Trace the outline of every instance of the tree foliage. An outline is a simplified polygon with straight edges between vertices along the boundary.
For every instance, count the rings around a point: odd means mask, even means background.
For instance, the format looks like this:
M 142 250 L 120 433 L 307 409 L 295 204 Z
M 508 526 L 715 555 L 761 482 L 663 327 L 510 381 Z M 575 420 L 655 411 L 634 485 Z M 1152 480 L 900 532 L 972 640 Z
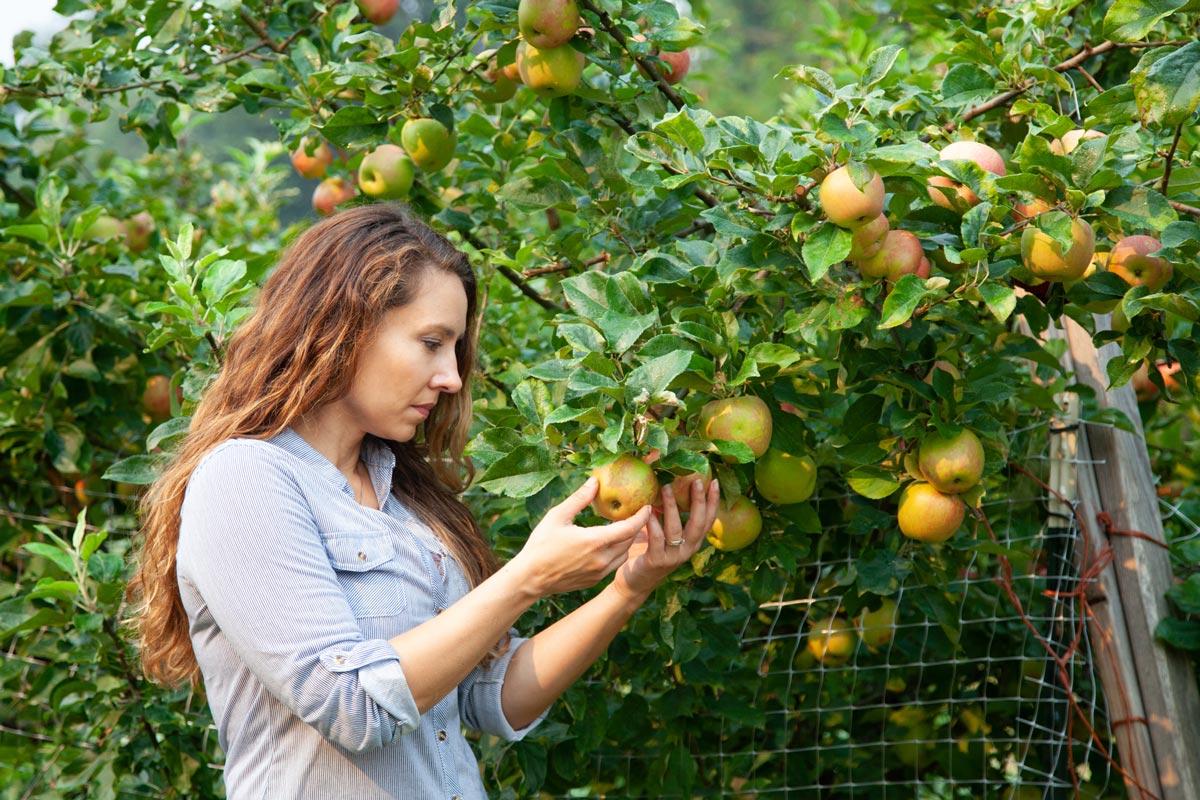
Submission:
M 312 135 L 336 147 L 331 173 L 353 180 L 361 156 L 419 116 L 441 120 L 455 135 L 455 159 L 444 171 L 419 173 L 409 202 L 465 248 L 482 277 L 485 304 L 472 457 L 479 471 L 470 498 L 502 553 L 518 549 L 531 524 L 591 468 L 623 452 L 652 453 L 663 479 L 713 465 L 725 495 L 755 498 L 768 522 L 755 546 L 729 554 L 708 548 L 668 583 L 536 737 L 511 747 L 480 740 L 494 794 L 578 787 L 652 795 L 720 793 L 762 764 L 697 762 L 691 755 L 728 749 L 764 725 L 757 666 L 738 658 L 738 628 L 762 602 L 818 586 L 850 593 L 850 617 L 907 581 L 934 588 L 950 580 L 985 532 L 982 497 L 1031 446 L 1017 433 L 1057 412 L 1060 392 L 1078 392 L 1089 419 L 1112 424 L 1039 335 L 1065 315 L 1120 349 L 1107 375 L 1116 389 L 1146 364 L 1180 365 L 1171 383 L 1151 368 L 1146 423 L 1171 452 L 1157 462 L 1164 482 L 1195 510 L 1195 376 L 1200 370 L 1200 169 L 1198 13 L 1185 2 L 951 4 L 922 0 L 843 10 L 844 21 L 817 33 L 819 62 L 777 66 L 791 90 L 769 119 L 712 115 L 687 86 L 663 81 L 658 53 L 702 46 L 706 29 L 665 1 L 582 0 L 584 24 L 572 43 L 588 60 L 579 90 L 548 101 L 523 88 L 505 103 L 483 102 L 487 69 L 513 63 L 518 48 L 516 0 L 442 5 L 392 38 L 365 21 L 355 3 L 308 0 L 137 0 L 100 4 L 59 0 L 60 13 L 86 12 L 43 48 L 18 36 L 16 66 L 0 74 L 0 243 L 8 268 L 0 282 L 0 450 L 6 460 L 0 633 L 7 649 L 0 706 L 0 784 L 32 788 L 34 796 L 218 796 L 218 754 L 201 695 L 160 690 L 140 678 L 120 596 L 137 520 L 125 499 L 168 453 L 286 234 L 277 228 L 282 153 Z M 987 461 L 971 520 L 947 548 L 909 543 L 896 528 L 894 511 L 909 455 L 929 429 L 952 434 L 967 427 L 982 439 Z M 825 219 L 820 180 L 839 165 L 883 176 L 890 226 L 917 234 L 934 274 L 867 280 L 850 260 L 851 233 Z M 1063 246 L 1078 216 L 1109 246 L 1130 233 L 1156 235 L 1175 276 L 1156 292 L 1102 271 L 1072 285 L 1038 282 L 1021 258 L 1021 232 L 1031 224 Z M 772 409 L 775 449 L 813 458 L 820 470 L 816 500 L 776 508 L 755 495 L 753 455 L 742 444 L 707 440 L 695 423 L 706 401 L 745 394 L 760 396 Z M 280 142 L 250 144 L 231 164 L 211 164 L 185 146 L 196 114 L 274 114 Z M 114 115 L 151 150 L 137 162 L 112 156 L 87 138 L 88 125 Z M 1176 645 L 1198 650 L 1194 575 L 1170 591 L 1181 615 L 1160 633 Z M 937 155 L 958 138 L 985 142 L 1005 155 L 1005 176 Z M 180 391 L 167 420 L 153 418 L 141 399 L 149 375 L 168 375 Z M 620 779 L 590 775 L 595 752 L 658 754 Z M 970 208 L 942 208 L 927 192 L 930 177 L 948 176 L 982 199 Z M 143 210 L 154 219 L 149 247 L 94 226 L 103 216 L 126 220 Z M 929 590 L 916 605 L 946 633 L 935 656 L 955 653 L 958 637 L 939 594 Z M 859 568 L 831 576 L 813 572 L 821 553 L 858 552 Z M 1104 132 L 1064 156 L 1052 143 L 1078 127 Z M 533 628 L 581 599 L 560 598 L 528 615 Z M 1088 309 L 1107 301 L 1125 318 L 1122 331 Z M 1032 221 L 1014 212 L 1040 198 L 1052 210 Z M 1186 543 L 1176 549 L 1185 571 L 1200 561 Z

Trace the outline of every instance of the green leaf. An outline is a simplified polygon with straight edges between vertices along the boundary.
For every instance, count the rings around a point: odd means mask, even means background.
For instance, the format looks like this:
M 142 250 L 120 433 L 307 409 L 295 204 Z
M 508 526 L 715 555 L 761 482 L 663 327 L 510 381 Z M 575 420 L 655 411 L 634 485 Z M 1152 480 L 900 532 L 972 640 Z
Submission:
M 549 456 L 543 448 L 526 445 L 520 447 L 493 463 L 479 479 L 479 485 L 489 492 L 515 498 L 522 498 L 534 495 L 558 475 L 558 471 L 554 469 Z
M 949 105 L 962 106 L 994 94 L 996 80 L 991 74 L 979 67 L 971 64 L 957 64 L 947 72 L 942 82 L 941 91 L 944 101 Z
M 1152 188 L 1125 184 L 1109 192 L 1104 202 L 1104 207 L 1132 227 L 1161 231 L 1168 225 L 1178 220 L 1178 214 L 1170 205 L 1166 197 Z
M 1115 42 L 1135 42 L 1146 38 L 1160 22 L 1187 4 L 1187 0 L 1116 0 L 1105 15 L 1102 28 L 1104 38 Z
M 701 154 L 705 148 L 705 137 L 700 128 L 685 109 L 667 116 L 654 126 L 654 130 L 663 134 L 673 141 L 683 146 L 694 153 Z
M 1155 630 L 1155 636 L 1159 639 L 1172 646 L 1183 650 L 1200 651 L 1200 620 L 1184 620 L 1173 617 L 1164 617 L 1159 623 Z
M 215 303 L 222 299 L 234 286 L 246 276 L 247 270 L 246 262 L 242 260 L 219 259 L 210 266 L 205 275 L 202 288 L 203 293 L 210 303 Z
M 1183 582 L 1173 586 L 1167 591 L 1167 595 L 1183 613 L 1193 615 L 1200 615 L 1200 574 L 1192 574 Z
M 511 204 L 519 210 L 527 212 L 538 211 L 560 205 L 572 205 L 575 201 L 575 196 L 567 184 L 560 180 L 542 177 L 530 177 L 526 176 L 505 183 L 496 194 L 498 198 Z
M 46 558 L 52 562 L 68 575 L 73 575 L 75 571 L 75 562 L 72 554 L 58 545 L 41 542 L 30 542 L 21 547 L 32 554 Z
M 802 247 L 802 256 L 810 278 L 814 283 L 822 279 L 828 272 L 832 265 L 845 259 L 851 250 L 852 242 L 852 235 L 849 231 L 831 223 L 823 223 L 812 235 L 807 238 Z
M 158 476 L 159 457 L 149 455 L 136 455 L 118 461 L 107 470 L 102 477 L 106 480 L 142 485 L 151 484 Z
M 857 583 L 860 593 L 870 592 L 885 596 L 894 594 L 906 580 L 912 570 L 912 565 L 909 560 L 898 555 L 893 550 L 881 548 L 872 548 L 859 555 L 855 562 L 858 574 Z
M 15 225 L 0 229 L 0 234 L 4 237 L 18 237 L 30 239 L 38 242 L 44 244 L 49 240 L 49 232 L 46 226 L 38 224 L 24 224 L 22 225 Z
M 79 585 L 74 581 L 48 579 L 44 578 L 39 581 L 33 591 L 25 596 L 30 599 L 51 598 L 72 602 L 79 593 Z
M 178 439 L 187 434 L 190 427 L 191 417 L 186 416 L 172 418 L 156 426 L 147 438 L 146 449 L 152 451 L 165 445 L 164 449 L 168 449 L 173 440 Z
M 784 68 L 778 75 L 807 86 L 827 96 L 835 96 L 837 89 L 836 82 L 829 74 L 817 68 L 804 65 L 792 65 Z
M 1194 41 L 1178 49 L 1156 48 L 1146 53 L 1131 73 L 1130 80 L 1144 124 L 1171 127 L 1185 124 L 1192 116 L 1200 103 L 1200 42 Z
M 651 360 L 631 371 L 625 381 L 627 400 L 631 402 L 644 393 L 651 401 L 668 387 L 690 364 L 692 352 L 687 350 L 679 350 Z
M 876 500 L 886 498 L 895 492 L 900 486 L 900 481 L 894 472 L 875 467 L 859 467 L 846 474 L 847 482 L 852 490 L 863 497 Z
M 369 110 L 361 106 L 348 105 L 341 108 L 321 127 L 321 132 L 330 142 L 343 146 L 347 146 L 367 140 L 381 140 L 386 137 L 387 127 L 386 121 L 381 121 Z
M 882 81 L 890 71 L 903 51 L 899 45 L 887 45 L 872 52 L 867 58 L 865 67 L 858 83 L 864 87 L 870 87 Z
M 989 311 L 999 322 L 1005 322 L 1015 309 L 1016 303 L 1016 294 L 1013 288 L 1007 285 L 992 281 L 981 283 L 977 288 Z
M 877 328 L 884 329 L 896 327 L 908 321 L 924 298 L 937 294 L 937 291 L 928 289 L 924 279 L 916 275 L 909 274 L 901 277 L 888 294 L 883 304 L 882 313 L 882 321 Z

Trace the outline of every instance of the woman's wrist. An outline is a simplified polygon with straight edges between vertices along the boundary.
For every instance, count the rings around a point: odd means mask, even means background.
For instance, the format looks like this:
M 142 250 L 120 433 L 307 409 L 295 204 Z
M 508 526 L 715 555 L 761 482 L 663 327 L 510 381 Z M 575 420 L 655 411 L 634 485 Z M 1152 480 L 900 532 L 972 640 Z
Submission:
M 618 571 L 606 588 L 606 591 L 612 592 L 622 603 L 627 606 L 630 614 L 636 611 L 643 605 L 653 592 L 654 590 L 640 591 L 629 586 Z

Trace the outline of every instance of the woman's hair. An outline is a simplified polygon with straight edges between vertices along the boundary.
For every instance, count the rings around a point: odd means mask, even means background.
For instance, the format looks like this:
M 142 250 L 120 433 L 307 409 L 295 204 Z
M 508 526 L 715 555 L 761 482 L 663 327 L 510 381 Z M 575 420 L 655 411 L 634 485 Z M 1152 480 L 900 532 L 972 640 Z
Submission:
M 127 593 L 134 605 L 133 623 L 140 639 L 142 667 L 151 678 L 168 685 L 199 681 L 199 672 L 177 583 L 176 562 L 183 500 L 189 479 L 200 460 L 217 445 L 231 437 L 265 439 L 279 434 L 303 416 L 347 393 L 364 345 L 374 336 L 385 312 L 412 302 L 426 272 L 437 270 L 455 275 L 463 282 L 468 308 L 466 333 L 455 347 L 463 390 L 441 394 L 419 440 L 388 443 L 397 458 L 392 489 L 447 545 L 474 587 L 494 571 L 498 565 L 475 520 L 458 496 L 471 481 L 471 464 L 463 456 L 472 409 L 468 380 L 474 365 L 477 324 L 476 280 L 466 257 L 439 234 L 398 206 L 374 203 L 343 210 L 310 227 L 287 248 L 264 287 L 255 310 L 231 338 L 220 373 L 196 407 L 187 436 L 176 455 L 141 501 L 143 547 Z

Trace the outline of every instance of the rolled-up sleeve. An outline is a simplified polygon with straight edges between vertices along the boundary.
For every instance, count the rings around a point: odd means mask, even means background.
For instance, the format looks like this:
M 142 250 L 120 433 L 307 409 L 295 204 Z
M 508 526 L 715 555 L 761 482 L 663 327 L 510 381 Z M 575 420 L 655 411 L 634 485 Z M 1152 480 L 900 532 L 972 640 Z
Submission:
M 240 440 L 217 447 L 192 474 L 183 506 L 180 542 L 180 579 L 190 581 L 201 595 L 218 630 L 244 664 L 273 696 L 333 743 L 355 752 L 381 747 L 418 726 L 419 713 L 394 648 L 387 640 L 366 639 L 331 566 L 319 528 L 299 486 L 278 459 L 271 459 L 264 443 Z
M 477 666 L 459 686 L 459 703 L 463 720 L 468 726 L 485 733 L 495 735 L 507 741 L 519 741 L 535 728 L 546 717 L 548 710 L 544 712 L 528 725 L 520 729 L 512 729 L 502 709 L 501 692 L 506 672 L 517 649 L 527 640 L 515 635 L 515 630 L 511 632 L 510 646 L 504 654 L 485 665 Z

